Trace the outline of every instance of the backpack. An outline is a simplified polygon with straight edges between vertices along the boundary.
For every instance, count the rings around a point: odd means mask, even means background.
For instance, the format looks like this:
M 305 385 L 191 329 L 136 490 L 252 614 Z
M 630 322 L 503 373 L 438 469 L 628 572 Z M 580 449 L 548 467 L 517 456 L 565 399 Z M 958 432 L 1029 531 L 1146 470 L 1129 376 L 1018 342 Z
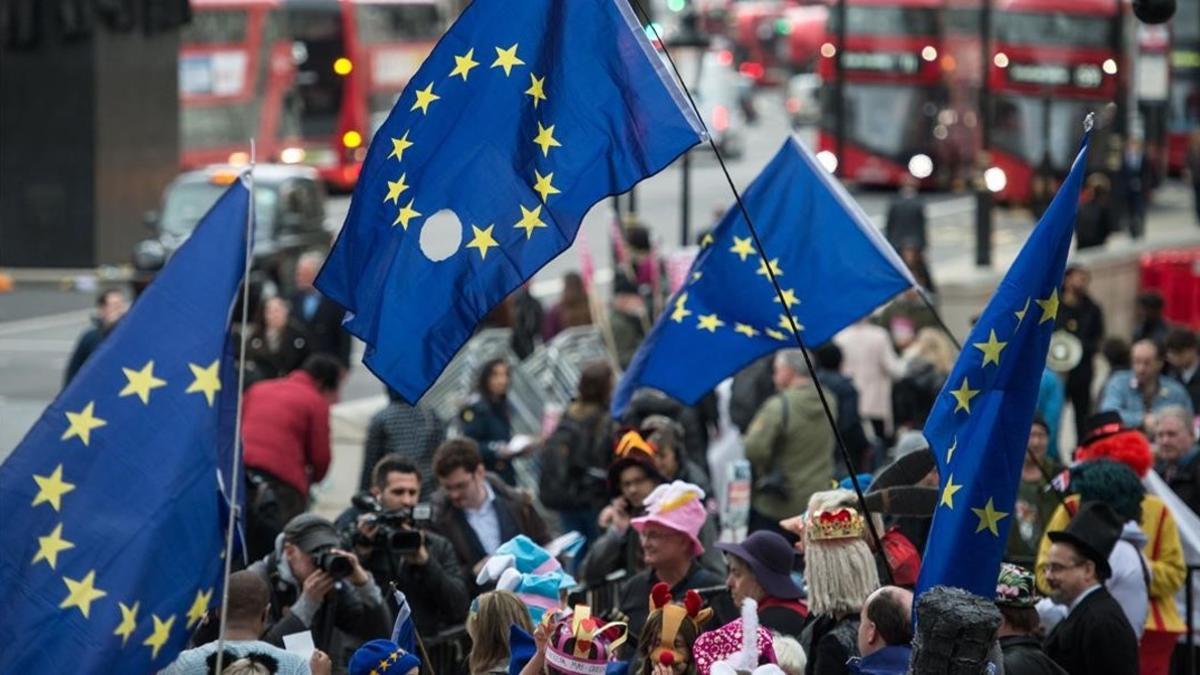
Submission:
M 605 501 L 607 473 L 599 451 L 608 441 L 605 426 L 607 415 L 603 411 L 584 419 L 578 419 L 565 414 L 543 446 L 541 473 L 539 479 L 539 499 L 544 506 L 553 510 L 572 510 L 599 506 Z

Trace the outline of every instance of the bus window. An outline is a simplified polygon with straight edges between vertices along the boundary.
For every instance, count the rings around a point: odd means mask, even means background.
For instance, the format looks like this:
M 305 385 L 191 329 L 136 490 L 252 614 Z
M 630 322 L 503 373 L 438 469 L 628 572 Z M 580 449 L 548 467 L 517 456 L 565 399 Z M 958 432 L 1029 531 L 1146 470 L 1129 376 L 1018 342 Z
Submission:
M 848 33 L 852 35 L 901 35 L 934 36 L 938 34 L 938 28 L 935 10 L 924 8 L 877 6 L 852 6 L 846 8 Z M 838 29 L 838 12 L 830 11 L 828 18 L 828 34 L 835 35 Z
M 295 64 L 296 97 L 293 102 L 301 136 L 305 138 L 319 138 L 332 137 L 337 131 L 338 116 L 342 102 L 344 79 L 333 70 L 335 60 L 345 55 L 342 21 L 339 7 L 335 2 L 324 5 L 289 7 L 282 12 L 282 34 L 293 41 L 293 57 Z
M 932 86 L 867 84 L 847 82 L 845 86 L 845 105 L 847 140 L 871 152 L 900 163 L 906 163 L 911 154 L 928 145 L 934 120 L 939 109 L 937 89 Z M 825 109 L 822 119 L 829 132 L 833 132 L 835 98 L 836 88 L 824 87 L 821 98 Z
M 194 12 L 191 21 L 183 26 L 180 38 L 183 45 L 239 44 L 245 42 L 247 26 L 247 12 L 243 10 L 207 10 Z
M 381 4 L 377 5 L 361 3 L 355 5 L 355 19 L 360 41 L 365 44 L 391 43 L 416 40 L 435 40 L 442 32 L 442 19 L 437 4 Z
M 1005 44 L 1058 44 L 1081 47 L 1112 48 L 1114 44 L 1112 32 L 1114 23 L 1110 17 L 1096 16 L 1083 16 L 1076 14 L 1035 12 L 1020 12 L 1007 11 L 996 13 L 994 33 L 997 42 Z

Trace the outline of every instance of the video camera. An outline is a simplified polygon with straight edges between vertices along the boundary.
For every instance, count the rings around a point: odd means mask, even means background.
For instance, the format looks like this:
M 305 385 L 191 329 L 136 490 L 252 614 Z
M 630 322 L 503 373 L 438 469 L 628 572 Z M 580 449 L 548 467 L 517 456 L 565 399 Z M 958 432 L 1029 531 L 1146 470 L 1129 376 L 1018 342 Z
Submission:
M 359 531 L 355 533 L 354 538 L 357 545 L 372 546 L 379 542 L 389 550 L 402 554 L 414 553 L 420 549 L 424 537 L 419 529 L 426 526 L 431 519 L 432 510 L 430 504 L 422 504 L 390 511 L 384 509 L 375 497 L 367 492 L 352 497 L 352 505 L 367 515 L 367 522 L 378 526 L 378 531 L 373 539 L 369 539 Z
M 340 580 L 352 574 L 354 569 L 353 564 L 349 558 L 334 552 L 330 549 L 319 550 L 313 554 L 313 561 L 316 566 L 327 573 L 335 579 Z

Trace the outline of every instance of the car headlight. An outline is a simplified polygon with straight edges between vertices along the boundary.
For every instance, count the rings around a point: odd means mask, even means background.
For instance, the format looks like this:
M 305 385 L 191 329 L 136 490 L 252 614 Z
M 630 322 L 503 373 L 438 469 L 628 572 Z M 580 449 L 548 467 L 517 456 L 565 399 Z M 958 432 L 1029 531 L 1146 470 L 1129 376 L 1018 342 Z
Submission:
M 824 150 L 817 153 L 816 158 L 825 169 L 831 174 L 836 172 L 838 165 L 838 158 L 832 151 Z
M 931 158 L 927 154 L 919 153 L 912 156 L 908 163 L 908 171 L 917 179 L 924 179 L 932 175 L 934 166 Z
M 1007 176 L 1003 169 L 993 166 L 985 171 L 984 176 L 984 182 L 987 189 L 994 193 L 1002 192 L 1007 186 Z

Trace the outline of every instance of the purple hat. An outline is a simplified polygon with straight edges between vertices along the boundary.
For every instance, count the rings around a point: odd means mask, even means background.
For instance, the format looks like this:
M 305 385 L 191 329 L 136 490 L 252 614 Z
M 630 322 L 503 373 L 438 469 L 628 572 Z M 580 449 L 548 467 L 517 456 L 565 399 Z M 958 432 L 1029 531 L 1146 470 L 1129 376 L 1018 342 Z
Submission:
M 795 551 L 785 538 L 774 532 L 761 530 L 749 535 L 741 544 L 717 543 L 717 548 L 740 559 L 751 568 L 759 584 L 768 595 L 776 598 L 789 600 L 799 598 L 803 593 L 790 577 L 795 556 Z

